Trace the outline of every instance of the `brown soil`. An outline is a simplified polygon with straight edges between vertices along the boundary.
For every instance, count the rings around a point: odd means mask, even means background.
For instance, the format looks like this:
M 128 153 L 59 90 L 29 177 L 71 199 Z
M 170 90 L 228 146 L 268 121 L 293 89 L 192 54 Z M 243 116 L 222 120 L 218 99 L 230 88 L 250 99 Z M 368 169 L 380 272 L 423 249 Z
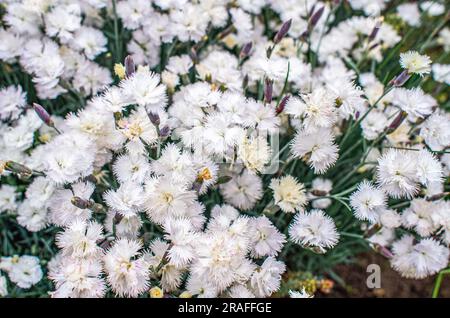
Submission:
M 364 254 L 359 257 L 357 263 L 350 265 L 340 265 L 335 268 L 335 272 L 345 281 L 345 287 L 335 283 L 334 287 L 330 294 L 326 295 L 323 294 L 318 297 L 388 297 L 406 297 L 410 298 L 427 297 L 431 297 L 436 276 L 430 277 L 420 280 L 406 279 L 401 277 L 397 272 L 390 268 L 389 261 L 379 254 L 370 253 L 372 254 Z M 366 285 L 366 280 L 369 274 L 365 272 L 368 264 L 378 264 L 381 269 L 381 288 L 377 289 L 369 289 Z M 439 297 L 450 298 L 450 275 L 445 275 L 442 281 Z

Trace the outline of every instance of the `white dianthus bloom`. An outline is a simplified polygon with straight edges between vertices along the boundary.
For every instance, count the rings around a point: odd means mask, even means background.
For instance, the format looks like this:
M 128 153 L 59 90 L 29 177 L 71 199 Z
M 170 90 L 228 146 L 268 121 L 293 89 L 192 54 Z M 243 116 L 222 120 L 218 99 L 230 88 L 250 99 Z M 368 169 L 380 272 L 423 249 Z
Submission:
M 52 298 L 97 298 L 104 297 L 106 290 L 106 285 L 104 279 L 101 278 L 102 272 L 102 265 L 100 260 L 78 258 L 80 259 L 74 259 L 70 257 L 64 257 L 60 254 L 58 254 L 49 262 L 49 278 L 55 283 L 55 291 L 51 292 L 50 294 Z
M 385 193 L 381 189 L 376 187 L 369 182 L 365 180 L 358 185 L 357 191 L 352 194 L 350 198 L 350 204 L 354 210 L 355 217 L 361 220 L 366 220 L 372 223 L 375 223 L 379 221 L 380 215 L 386 208 L 387 198 Z
M 420 131 L 420 135 L 424 140 L 427 145 L 434 151 L 438 151 L 442 150 L 450 145 L 450 114 L 446 113 L 440 113 L 436 112 L 429 116 L 422 125 Z
M 414 229 L 419 235 L 423 237 L 427 237 L 434 233 L 439 228 L 440 224 L 437 222 L 435 222 L 436 214 L 438 210 L 435 202 L 430 201 L 420 198 L 416 198 L 411 201 L 410 206 L 402 212 L 402 224 L 407 228 Z
M 45 24 L 45 28 L 46 34 L 50 37 L 58 37 L 62 43 L 67 43 L 73 39 L 73 32 L 80 28 L 81 24 L 81 11 L 80 7 L 76 2 L 71 4 L 63 5 L 59 5 L 55 7 L 49 12 L 44 16 Z
M 436 273 L 448 265 L 449 253 L 448 248 L 442 245 L 437 241 L 431 238 L 423 239 L 417 243 L 414 242 L 414 237 L 410 235 L 405 235 L 399 240 L 393 243 L 393 249 L 392 249 L 394 256 L 391 260 L 391 266 L 400 273 L 403 277 L 410 278 L 421 279 Z
M 48 223 L 47 214 L 47 208 L 44 206 L 33 206 L 32 201 L 26 198 L 19 206 L 17 212 L 17 222 L 28 230 L 28 231 L 35 232 L 39 231 L 46 227 Z
M 56 240 L 56 244 L 62 251 L 63 255 L 67 255 L 73 257 L 80 257 L 85 258 L 99 256 L 96 254 L 101 254 L 101 248 L 96 244 L 104 238 L 102 225 L 94 221 L 87 222 L 87 221 L 76 220 L 68 226 L 64 231 L 57 234 L 55 240 Z
M 23 92 L 21 86 L 15 86 L 11 85 L 1 89 L 0 92 L 0 119 L 4 120 L 9 119 L 13 120 L 18 118 L 23 111 L 26 104 L 26 92 Z
M 311 210 L 309 213 L 298 213 L 289 227 L 289 234 L 292 241 L 305 247 L 310 248 L 319 253 L 325 253 L 327 249 L 332 248 L 338 243 L 339 238 L 339 234 L 337 231 L 333 220 L 321 210 Z
M 251 173 L 246 169 L 242 174 L 233 176 L 229 182 L 220 185 L 220 191 L 224 198 L 225 202 L 229 203 L 238 208 L 244 210 L 249 210 L 255 205 L 258 200 L 262 198 L 263 192 L 263 185 L 260 177 Z
M 156 113 L 160 110 L 165 107 L 167 97 L 166 96 L 166 86 L 160 83 L 160 76 L 150 71 L 148 67 L 139 67 L 133 75 L 125 79 L 120 83 L 120 87 L 123 89 L 123 93 L 127 96 L 131 103 L 135 103 L 141 106 L 146 107 L 147 111 L 151 111 Z
M 414 73 L 418 74 L 422 76 L 431 72 L 430 64 L 432 63 L 430 58 L 426 55 L 422 55 L 415 51 L 410 51 L 400 54 L 400 65 L 410 73 Z
M 303 211 L 304 208 L 308 201 L 305 192 L 304 185 L 298 182 L 295 178 L 290 175 L 288 175 L 278 179 L 274 178 L 272 179 L 269 187 L 273 190 L 274 194 L 274 198 L 275 204 L 279 206 L 283 212 L 294 213 L 297 211 Z
M 334 142 L 334 135 L 327 129 L 318 129 L 317 131 L 313 132 L 302 130 L 296 133 L 291 145 L 291 151 L 294 157 L 302 158 L 304 160 L 313 168 L 315 173 L 323 173 L 336 162 L 338 155 L 338 147 Z
M 246 168 L 254 172 L 263 172 L 264 168 L 270 161 L 272 152 L 270 147 L 267 141 L 265 136 L 259 136 L 251 138 L 244 137 L 242 141 L 238 147 L 238 158 L 242 160 Z
M 254 298 L 256 297 L 248 288 L 243 285 L 236 284 L 229 288 L 228 295 L 231 298 Z
M 289 290 L 289 297 L 292 298 L 312 298 L 315 296 L 310 294 L 305 291 L 305 289 L 304 287 L 301 291 L 297 291 Z
M 185 266 L 195 257 L 195 252 L 193 246 L 194 242 L 199 238 L 197 233 L 193 229 L 188 219 L 181 218 L 179 219 L 169 219 L 165 222 L 164 229 L 167 234 L 163 237 L 168 241 L 171 242 L 171 246 L 169 250 L 167 256 L 171 264 L 178 268 Z
M 138 154 L 134 155 L 125 154 L 119 156 L 114 163 L 113 168 L 114 174 L 118 180 L 122 183 L 126 183 L 132 181 L 138 184 L 142 184 L 147 177 L 150 173 L 150 165 L 147 158 L 143 155 Z
M 278 261 L 273 257 L 268 257 L 260 267 L 253 274 L 250 280 L 250 285 L 252 289 L 257 297 L 267 297 L 279 289 L 281 282 L 281 275 L 285 272 L 286 268 L 285 264 L 280 261 Z
M 2 212 L 9 211 L 13 211 L 18 207 L 16 188 L 17 187 L 5 184 L 0 186 L 0 213 Z
M 318 87 L 309 94 L 301 96 L 301 99 L 297 97 L 290 98 L 286 105 L 285 112 L 295 118 L 302 118 L 304 127 L 308 129 L 325 128 L 331 127 L 337 118 L 336 115 L 335 101 L 334 94 L 322 87 Z
M 140 251 L 143 244 L 135 240 L 119 239 L 113 245 L 107 252 L 104 257 L 104 268 L 106 272 L 108 282 L 114 292 L 120 296 L 135 297 L 144 292 L 149 288 L 149 269 L 148 264 Z
M 266 216 L 262 216 L 257 218 L 253 218 L 250 220 L 251 236 L 250 234 L 252 248 L 251 255 L 257 258 L 268 256 L 275 256 L 279 253 L 282 248 L 285 241 L 285 236 L 281 233 L 278 230 Z
M 421 88 L 415 88 L 410 90 L 403 88 L 396 88 L 393 92 L 393 98 L 392 103 L 397 106 L 408 114 L 409 119 L 414 120 L 418 118 L 423 118 L 429 115 L 433 112 L 433 108 L 437 105 L 436 101 L 431 95 L 425 94 Z
M 104 199 L 106 203 L 110 208 L 124 216 L 127 217 L 135 216 L 139 211 L 143 209 L 143 205 L 145 200 L 143 192 L 142 186 L 131 181 L 121 184 L 119 188 L 115 191 L 109 189 L 104 195 Z
M 13 259 L 11 267 L 8 271 L 8 276 L 11 281 L 21 288 L 27 289 L 36 284 L 42 279 L 43 273 L 40 265 L 40 261 L 38 257 L 26 255 L 22 255 L 17 259 Z

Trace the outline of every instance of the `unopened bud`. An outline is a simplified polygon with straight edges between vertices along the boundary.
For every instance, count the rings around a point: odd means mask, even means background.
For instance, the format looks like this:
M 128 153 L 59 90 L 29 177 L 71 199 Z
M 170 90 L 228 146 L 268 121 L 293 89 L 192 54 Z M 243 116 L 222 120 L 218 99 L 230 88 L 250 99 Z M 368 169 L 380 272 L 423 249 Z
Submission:
M 162 298 L 164 297 L 164 293 L 162 289 L 156 286 L 154 287 L 152 287 L 149 292 L 151 298 Z
M 276 44 L 280 42 L 286 35 L 291 27 L 292 19 L 287 20 L 289 21 L 284 22 L 282 26 L 275 36 L 274 39 L 274 43 Z
M 160 118 L 158 114 L 156 113 L 150 112 L 149 111 L 148 116 L 153 125 L 158 126 L 160 125 Z
M 77 196 L 75 196 L 71 198 L 71 203 L 75 206 L 80 209 L 87 209 L 89 208 L 91 204 L 89 200 L 85 200 Z
M 381 19 L 377 21 L 368 38 L 369 43 L 375 39 L 381 27 L 383 21 L 382 17 Z
M 328 192 L 326 191 L 314 189 L 314 190 L 311 191 L 311 195 L 312 194 L 315 196 L 319 197 L 323 196 L 327 196 L 328 194 Z
M 386 247 L 379 244 L 374 244 L 374 250 L 382 255 L 387 258 L 390 259 L 394 256 L 392 252 Z
M 310 18 L 308 22 L 308 29 L 311 30 L 315 27 L 318 22 L 323 14 L 324 10 L 325 7 L 322 7 L 314 13 L 313 14 Z
M 119 213 L 116 213 L 113 219 L 114 224 L 116 224 L 120 223 L 123 218 L 123 215 Z
M 410 77 L 411 75 L 406 71 L 408 70 L 404 70 L 404 71 L 391 81 L 390 84 L 397 87 L 403 86 Z
M 218 178 L 217 183 L 218 184 L 224 184 L 230 181 L 233 178 L 230 176 L 222 176 Z
M 251 50 L 253 45 L 252 42 L 247 42 L 242 48 L 240 52 L 240 59 L 244 59 L 245 57 L 249 56 Z
M 265 88 L 264 92 L 265 100 L 266 103 L 271 103 L 272 99 L 273 91 L 273 81 L 269 79 L 266 79 L 265 82 Z
M 7 161 L 7 162 L 3 164 L 5 170 L 15 173 L 26 178 L 30 177 L 32 175 L 33 171 L 29 168 L 24 165 L 21 164 L 13 161 Z
M 169 126 L 164 126 L 164 127 L 160 129 L 159 134 L 159 136 L 165 138 L 163 137 L 167 137 L 170 133 L 170 129 Z
M 49 114 L 45 109 L 44 107 L 36 103 L 33 103 L 33 108 L 37 114 L 38 116 L 47 126 L 54 127 L 54 124 Z
M 132 76 L 135 72 L 135 64 L 133 59 L 129 54 L 125 59 L 125 68 L 126 76 L 128 77 Z
M 386 133 L 386 134 L 390 134 L 394 132 L 402 123 L 404 121 L 408 114 L 406 112 L 402 111 L 401 111 L 388 127 Z
M 282 112 L 283 112 L 284 109 L 290 97 L 290 95 L 287 95 L 283 97 L 276 109 L 276 114 L 278 114 Z

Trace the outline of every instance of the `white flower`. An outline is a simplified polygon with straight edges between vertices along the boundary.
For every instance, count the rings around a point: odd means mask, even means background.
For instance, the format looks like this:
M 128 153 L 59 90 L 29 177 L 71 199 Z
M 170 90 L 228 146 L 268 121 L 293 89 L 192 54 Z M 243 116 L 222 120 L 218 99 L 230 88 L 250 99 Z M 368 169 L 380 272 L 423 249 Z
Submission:
M 254 172 L 263 172 L 264 168 L 269 162 L 271 158 L 271 149 L 267 141 L 265 136 L 259 136 L 257 137 L 252 137 L 250 138 L 244 137 L 242 141 L 238 147 L 238 158 L 242 160 L 246 168 Z
M 243 285 L 234 285 L 229 289 L 228 294 L 228 296 L 231 298 L 254 298 L 256 297 L 248 288 Z
M 16 192 L 16 187 L 10 185 L 4 184 L 0 186 L 0 213 L 2 212 L 9 211 L 13 211 L 17 208 L 18 204 L 17 200 L 16 202 L 17 196 Z
M 408 51 L 408 52 L 400 54 L 400 65 L 410 73 L 414 73 L 418 74 L 422 76 L 431 72 L 430 64 L 432 63 L 430 58 L 426 55 L 422 55 L 415 51 Z
M 296 157 L 301 158 L 310 164 L 311 168 L 313 168 L 315 173 L 323 173 L 336 162 L 338 155 L 338 146 L 334 144 L 334 135 L 327 129 L 318 129 L 317 131 L 311 132 L 304 130 L 297 132 L 291 144 L 291 151 L 295 158 Z
M 273 257 L 268 257 L 260 267 L 253 274 L 250 281 L 250 285 L 252 289 L 257 297 L 267 297 L 279 289 L 281 281 L 281 276 L 285 271 L 286 267 L 285 264 L 280 261 L 278 261 Z
M 319 253 L 325 253 L 326 249 L 334 247 L 338 243 L 339 235 L 333 220 L 321 210 L 311 210 L 310 212 L 297 214 L 289 227 L 289 234 L 292 241 L 305 247 L 310 248 Z
M 269 187 L 273 190 L 275 203 L 277 205 L 281 208 L 282 211 L 290 213 L 294 213 L 297 211 L 302 211 L 307 203 L 307 198 L 305 192 L 304 185 L 298 182 L 295 178 L 290 175 L 288 175 L 278 179 L 273 178 Z
M 36 284 L 42 279 L 43 273 L 39 263 L 41 262 L 38 257 L 27 255 L 22 255 L 15 261 L 13 257 L 12 265 L 8 272 L 9 279 L 14 283 L 21 288 L 27 289 Z
M 135 73 L 130 77 L 122 81 L 120 84 L 124 94 L 128 97 L 131 103 L 135 103 L 141 106 L 146 106 L 147 111 L 151 111 L 156 113 L 160 110 L 165 107 L 166 101 L 166 89 L 164 85 L 160 84 L 160 76 L 152 72 L 146 67 L 139 67 Z
M 292 298 L 312 298 L 315 296 L 310 294 L 305 291 L 305 289 L 304 287 L 301 291 L 297 291 L 289 290 L 289 297 Z
M 116 177 L 121 183 L 125 183 L 133 181 L 137 184 L 142 184 L 150 172 L 150 165 L 146 157 L 140 154 L 134 155 L 125 154 L 119 156 L 116 160 L 113 166 L 113 170 Z
M 418 88 L 408 90 L 404 88 L 396 88 L 393 92 L 393 98 L 392 103 L 407 113 L 410 119 L 414 120 L 418 117 L 423 118 L 431 114 L 433 109 L 436 105 L 436 100 L 432 96 L 425 94 L 422 89 Z
M 290 98 L 286 105 L 285 112 L 291 115 L 295 118 L 303 118 L 303 123 L 304 127 L 309 129 L 322 128 L 326 128 L 331 127 L 336 120 L 335 105 L 335 98 L 331 92 L 321 87 L 318 87 L 309 94 L 301 96 L 301 99 L 297 97 Z
M 65 5 L 59 5 L 55 7 L 48 13 L 44 15 L 45 21 L 45 28 L 46 34 L 50 37 L 56 36 L 64 43 L 70 42 L 73 38 L 73 32 L 80 28 L 81 22 L 81 13 L 80 6 L 76 3 Z
M 372 223 L 378 222 L 380 215 L 387 207 L 386 205 L 387 201 L 386 195 L 381 189 L 374 186 L 368 181 L 364 180 L 363 182 L 358 185 L 357 191 L 352 194 L 350 198 L 350 204 L 354 210 L 355 217 L 361 220 L 366 220 Z
M 6 297 L 8 295 L 7 284 L 6 277 L 2 275 L 0 275 L 0 297 Z
M 403 211 L 402 216 L 402 224 L 407 228 L 414 229 L 420 236 L 424 237 L 428 237 L 437 230 L 440 224 L 434 221 L 438 210 L 435 202 L 431 202 L 424 199 L 419 198 L 415 198 L 411 203 L 409 207 Z
M 32 201 L 28 199 L 22 202 L 19 206 L 17 212 L 17 222 L 28 230 L 28 231 L 35 232 L 39 231 L 46 227 L 48 222 L 47 217 L 47 211 L 46 207 L 42 206 L 37 207 L 32 205 Z
M 193 243 L 199 238 L 197 233 L 193 229 L 188 219 L 169 219 L 165 222 L 164 229 L 167 234 L 164 237 L 166 240 L 171 242 L 171 246 L 168 251 L 168 255 L 169 262 L 178 268 L 185 266 L 194 258 L 195 252 L 193 247 Z
M 424 140 L 427 145 L 433 150 L 438 151 L 442 150 L 450 145 L 450 114 L 444 113 L 435 112 L 425 120 L 420 130 L 420 135 Z
M 104 194 L 104 199 L 107 205 L 112 209 L 118 212 L 125 217 L 129 217 L 134 216 L 143 208 L 143 204 L 145 200 L 143 192 L 142 186 L 131 181 L 126 183 L 121 184 L 117 191 L 109 190 Z
M 332 204 L 332 200 L 329 198 L 319 198 L 323 196 L 328 196 L 332 189 L 334 183 L 330 179 L 326 179 L 318 177 L 318 178 L 313 179 L 312 184 L 312 191 L 307 194 L 308 200 L 312 200 L 311 204 L 314 209 L 325 209 Z
M 416 3 L 405 3 L 398 6 L 397 7 L 397 12 L 398 16 L 408 24 L 411 26 L 420 26 L 420 13 L 418 9 L 418 7 Z
M 135 297 L 144 292 L 149 288 L 149 270 L 148 265 L 141 253 L 142 244 L 138 241 L 125 239 L 118 239 L 108 251 L 104 257 L 104 266 L 107 276 L 108 282 L 115 293 L 120 296 Z
M 104 228 L 98 223 L 94 221 L 87 222 L 87 221 L 76 220 L 67 227 L 64 231 L 57 234 L 55 239 L 57 247 L 61 248 L 64 255 L 68 255 L 72 257 L 94 257 L 101 252 L 101 248 L 96 244 L 101 241 L 104 237 L 102 233 Z
M 231 180 L 224 184 L 220 185 L 220 191 L 223 196 L 225 201 L 240 209 L 244 210 L 248 210 L 252 208 L 256 203 L 262 197 L 263 193 L 262 186 L 263 188 L 262 182 L 260 177 L 251 173 L 246 169 L 242 174 L 233 176 Z
M 391 266 L 400 273 L 403 277 L 410 278 L 421 279 L 436 273 L 448 265 L 449 251 L 447 247 L 441 245 L 435 240 L 431 238 L 423 239 L 417 243 L 414 242 L 414 237 L 410 235 L 405 235 L 399 240 L 393 243 L 393 249 L 392 249 L 394 256 L 391 261 Z
M 106 285 L 104 281 L 101 277 L 102 273 L 102 266 L 100 260 L 88 259 L 74 259 L 70 257 L 64 257 L 60 254 L 58 254 L 49 262 L 49 278 L 55 283 L 55 291 L 50 293 L 51 297 L 56 298 L 95 298 L 104 297 L 106 290 Z
M 262 216 L 257 218 L 252 218 L 250 222 L 251 232 L 252 248 L 251 252 L 252 256 L 258 258 L 266 256 L 275 256 L 279 253 L 282 248 L 285 241 L 285 236 L 281 233 L 278 230 L 266 216 Z
M 13 85 L 0 89 L 0 119 L 4 120 L 9 119 L 13 120 L 18 118 L 20 114 L 23 110 L 26 104 L 26 93 L 22 91 L 21 86 L 11 86 Z

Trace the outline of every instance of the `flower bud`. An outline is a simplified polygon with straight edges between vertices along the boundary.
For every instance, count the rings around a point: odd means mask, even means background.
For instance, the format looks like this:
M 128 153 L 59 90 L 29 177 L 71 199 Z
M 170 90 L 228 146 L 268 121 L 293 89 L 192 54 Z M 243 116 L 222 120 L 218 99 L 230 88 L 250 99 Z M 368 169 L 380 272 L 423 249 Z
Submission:
M 380 18 L 376 23 L 370 34 L 368 38 L 369 43 L 375 39 L 381 27 L 383 20 L 383 18 Z
M 276 114 L 277 114 L 281 113 L 284 109 L 290 97 L 290 95 L 287 95 L 283 97 L 276 109 Z
M 394 132 L 402 123 L 404 121 L 408 114 L 406 112 L 402 111 L 401 111 L 387 128 L 386 134 L 390 134 Z
M 230 176 L 222 176 L 218 178 L 217 183 L 218 184 L 224 184 L 230 181 L 233 178 Z
M 128 77 L 132 76 L 135 72 L 135 64 L 133 59 L 129 54 L 125 59 L 125 72 L 127 77 Z
M 390 82 L 391 85 L 398 87 L 403 86 L 410 77 L 411 76 L 407 71 L 406 69 Z
M 150 112 L 149 111 L 148 116 L 153 125 L 158 126 L 160 125 L 160 118 L 158 114 L 156 113 Z
M 324 6 L 322 7 L 314 13 L 313 13 L 308 22 L 308 29 L 311 30 L 315 27 L 318 22 L 323 14 L 325 6 L 324 8 Z
M 33 103 L 33 108 L 39 117 L 47 126 L 54 127 L 54 124 L 49 114 L 45 109 L 44 107 L 36 103 Z
M 162 298 L 164 297 L 164 293 L 162 289 L 156 286 L 154 287 L 152 287 L 149 292 L 151 298 Z
M 89 201 L 90 200 L 85 200 L 77 196 L 75 196 L 71 198 L 71 203 L 75 206 L 80 209 L 85 209 L 89 208 L 91 204 Z
M 26 178 L 30 177 L 32 175 L 33 171 L 29 168 L 24 165 L 21 164 L 13 161 L 6 161 L 8 162 L 4 163 L 4 169 L 11 172 L 15 173 Z
M 170 128 L 168 126 L 164 126 L 164 127 L 160 129 L 159 134 L 159 136 L 165 138 L 163 137 L 167 137 L 170 133 Z
M 287 20 L 289 21 L 284 22 L 282 26 L 275 36 L 274 39 L 274 43 L 277 44 L 285 37 L 291 27 L 292 19 Z
M 240 59 L 244 59 L 245 57 L 249 56 L 251 50 L 253 45 L 252 42 L 247 42 L 242 48 L 240 52 Z
M 269 79 L 266 79 L 265 82 L 265 88 L 264 92 L 265 100 L 266 103 L 271 103 L 272 99 L 273 89 L 273 81 Z
M 374 250 L 382 255 L 387 258 L 390 259 L 394 256 L 392 252 L 386 247 L 379 244 L 374 244 L 373 249 L 374 247 Z

